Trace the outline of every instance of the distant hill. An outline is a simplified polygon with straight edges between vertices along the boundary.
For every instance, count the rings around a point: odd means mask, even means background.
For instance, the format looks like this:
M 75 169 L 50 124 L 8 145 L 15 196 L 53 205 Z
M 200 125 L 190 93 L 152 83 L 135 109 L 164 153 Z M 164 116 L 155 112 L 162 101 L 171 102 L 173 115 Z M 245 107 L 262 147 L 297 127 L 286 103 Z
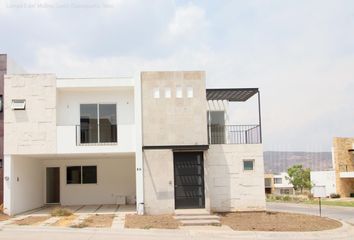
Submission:
M 264 161 L 265 173 L 271 173 L 286 172 L 288 168 L 296 164 L 302 164 L 306 168 L 310 168 L 312 171 L 329 170 L 332 168 L 332 157 L 331 152 L 288 152 L 268 151 L 264 151 Z

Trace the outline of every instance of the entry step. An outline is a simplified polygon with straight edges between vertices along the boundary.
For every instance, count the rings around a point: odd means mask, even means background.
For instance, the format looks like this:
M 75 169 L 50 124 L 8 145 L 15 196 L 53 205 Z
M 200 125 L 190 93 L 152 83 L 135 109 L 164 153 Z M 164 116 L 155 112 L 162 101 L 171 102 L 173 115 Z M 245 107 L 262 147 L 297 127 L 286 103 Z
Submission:
M 204 220 L 197 219 L 193 219 L 191 220 L 180 220 L 181 225 L 184 226 L 206 226 L 210 225 L 215 226 L 221 226 L 221 224 L 219 220 L 208 219 Z

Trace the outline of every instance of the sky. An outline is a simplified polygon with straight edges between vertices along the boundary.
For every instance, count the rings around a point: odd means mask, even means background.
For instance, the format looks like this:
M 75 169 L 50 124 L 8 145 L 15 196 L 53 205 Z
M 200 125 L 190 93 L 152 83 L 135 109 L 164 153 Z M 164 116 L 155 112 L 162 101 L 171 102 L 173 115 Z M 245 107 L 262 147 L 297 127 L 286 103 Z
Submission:
M 211 1 L 159 0 L 0 0 L 0 53 L 6 53 L 29 72 L 38 73 L 54 73 L 61 77 L 132 76 L 138 71 L 151 70 L 206 70 L 206 80 L 208 88 L 226 88 L 259 87 L 261 94 L 263 141 L 265 150 L 288 151 L 330 151 L 333 137 L 354 137 L 354 1 L 304 0 L 291 1 L 279 0 L 270 1 L 266 0 L 253 1 L 227 0 Z M 242 117 L 248 118 L 256 112 L 254 99 L 239 108 L 241 114 L 230 116 L 238 119 Z

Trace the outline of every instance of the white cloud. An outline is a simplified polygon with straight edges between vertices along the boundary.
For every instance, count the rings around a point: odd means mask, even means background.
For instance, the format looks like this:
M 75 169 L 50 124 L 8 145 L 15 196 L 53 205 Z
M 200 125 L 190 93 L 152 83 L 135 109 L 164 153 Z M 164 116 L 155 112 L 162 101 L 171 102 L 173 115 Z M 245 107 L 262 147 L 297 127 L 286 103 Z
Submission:
M 177 7 L 175 14 L 172 20 L 169 25 L 168 30 L 169 34 L 173 37 L 185 37 L 189 35 L 198 35 L 207 25 L 207 20 L 205 15 L 205 11 L 202 8 L 190 3 L 184 6 Z

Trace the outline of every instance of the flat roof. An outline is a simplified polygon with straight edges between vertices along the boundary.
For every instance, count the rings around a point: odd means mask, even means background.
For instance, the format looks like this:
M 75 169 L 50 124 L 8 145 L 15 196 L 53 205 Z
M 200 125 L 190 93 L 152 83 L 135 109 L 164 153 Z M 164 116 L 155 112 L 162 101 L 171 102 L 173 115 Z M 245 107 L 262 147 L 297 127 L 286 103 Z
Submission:
M 206 92 L 207 100 L 225 100 L 237 102 L 242 102 L 246 101 L 257 93 L 259 92 L 258 88 L 229 88 L 227 89 L 206 89 Z

